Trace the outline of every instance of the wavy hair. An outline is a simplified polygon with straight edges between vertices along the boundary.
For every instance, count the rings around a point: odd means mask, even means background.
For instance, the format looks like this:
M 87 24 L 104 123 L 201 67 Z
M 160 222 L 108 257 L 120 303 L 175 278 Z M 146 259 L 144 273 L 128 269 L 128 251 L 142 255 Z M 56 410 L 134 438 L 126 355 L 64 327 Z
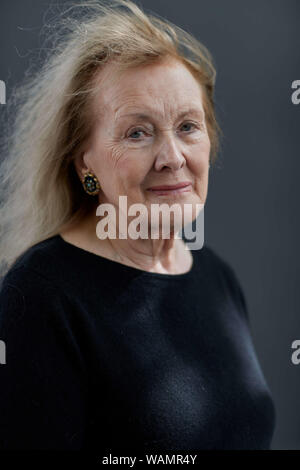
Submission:
M 155 14 L 146 14 L 141 7 L 129 0 L 87 1 L 70 5 L 55 21 L 53 32 L 48 38 L 52 42 L 43 64 L 36 72 L 27 75 L 20 85 L 15 87 L 8 103 L 9 116 L 14 116 L 13 121 L 6 125 L 1 149 L 3 157 L 0 169 L 0 274 L 4 275 L 16 259 L 29 247 L 60 232 L 63 227 L 74 222 L 90 210 L 95 199 L 84 192 L 74 166 L 74 160 L 81 151 L 91 132 L 93 123 L 91 118 L 92 100 L 96 90 L 94 77 L 109 60 L 116 62 L 121 71 L 164 58 L 174 58 L 186 65 L 202 87 L 207 127 L 211 143 L 210 161 L 214 164 L 219 146 L 219 127 L 216 119 L 214 105 L 214 91 L 216 71 L 211 54 L 205 46 L 189 33 Z

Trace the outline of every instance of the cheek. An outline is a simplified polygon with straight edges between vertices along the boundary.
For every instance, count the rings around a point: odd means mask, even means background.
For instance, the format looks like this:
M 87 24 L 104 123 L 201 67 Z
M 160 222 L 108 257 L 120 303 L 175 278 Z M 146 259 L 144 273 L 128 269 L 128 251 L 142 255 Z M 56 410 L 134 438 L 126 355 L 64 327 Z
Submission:
M 203 174 L 208 168 L 209 162 L 210 148 L 211 148 L 209 139 L 205 139 L 197 144 L 193 149 L 190 154 L 189 165 L 192 170 L 195 174 L 203 175 Z
M 93 166 L 102 180 L 104 179 L 107 185 L 119 185 L 121 180 L 125 178 L 127 172 L 130 172 L 130 166 L 129 161 L 126 157 L 125 153 L 118 147 L 107 142 L 103 143 L 103 142 L 96 147 L 93 153 Z
M 118 178 L 128 187 L 135 187 L 143 182 L 146 177 L 151 169 L 152 160 L 146 157 L 145 152 L 134 150 L 128 150 L 124 153 L 123 158 L 119 159 L 115 167 L 115 170 L 118 175 Z

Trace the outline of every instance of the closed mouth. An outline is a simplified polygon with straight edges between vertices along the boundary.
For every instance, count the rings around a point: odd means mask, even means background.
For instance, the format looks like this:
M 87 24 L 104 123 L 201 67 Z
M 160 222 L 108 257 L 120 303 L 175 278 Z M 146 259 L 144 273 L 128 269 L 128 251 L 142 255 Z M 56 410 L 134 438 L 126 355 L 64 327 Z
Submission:
M 183 182 L 175 185 L 166 185 L 156 186 L 148 188 L 148 190 L 153 191 L 171 191 L 186 188 L 191 186 L 191 183 L 189 182 Z

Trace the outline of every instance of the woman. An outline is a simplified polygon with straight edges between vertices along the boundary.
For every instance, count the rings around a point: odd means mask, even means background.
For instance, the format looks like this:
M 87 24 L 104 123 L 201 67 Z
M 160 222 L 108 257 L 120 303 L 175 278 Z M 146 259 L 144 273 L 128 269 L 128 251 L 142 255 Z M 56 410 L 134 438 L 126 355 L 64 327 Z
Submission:
M 127 449 L 171 451 L 210 449 L 266 449 L 270 447 L 275 421 L 274 404 L 254 350 L 244 294 L 232 268 L 207 245 L 199 250 L 188 250 L 183 240 L 177 236 L 179 226 L 172 219 L 169 239 L 162 236 L 162 221 L 152 227 L 149 215 L 154 204 L 187 204 L 193 208 L 189 222 L 195 220 L 207 197 L 209 165 L 215 160 L 218 144 L 218 126 L 215 118 L 213 98 L 215 71 L 210 54 L 196 39 L 170 23 L 146 14 L 135 3 L 119 1 L 108 6 L 100 3 L 89 10 L 93 14 L 72 23 L 71 32 L 48 59 L 41 73 L 21 89 L 21 99 L 9 154 L 2 167 L 3 190 L 1 255 L 4 268 L 1 294 L 0 335 L 6 346 L 6 363 L 1 366 L 1 449 Z M 126 196 L 128 207 L 138 203 L 147 210 L 141 219 L 142 224 L 159 236 L 144 238 L 124 237 L 124 225 L 120 233 L 120 195 Z M 107 218 L 117 231 L 117 237 L 100 237 L 99 220 L 104 221 L 104 212 L 97 212 L 104 205 L 115 209 L 116 217 Z M 178 184 L 183 188 L 175 190 L 168 188 Z M 126 233 L 132 217 L 126 219 Z

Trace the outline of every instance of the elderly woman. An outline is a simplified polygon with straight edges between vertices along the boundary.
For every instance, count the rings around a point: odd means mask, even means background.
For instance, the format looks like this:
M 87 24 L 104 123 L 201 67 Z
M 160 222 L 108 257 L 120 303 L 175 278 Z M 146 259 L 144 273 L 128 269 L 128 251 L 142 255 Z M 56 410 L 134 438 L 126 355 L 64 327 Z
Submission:
M 0 338 L 6 345 L 6 363 L 1 364 L 0 449 L 91 449 L 100 451 L 122 449 L 173 451 L 209 449 L 270 449 L 275 420 L 274 402 L 253 347 L 245 297 L 233 269 L 212 248 L 188 249 L 184 240 L 177 236 L 178 227 L 172 220 L 169 238 L 162 237 L 162 224 L 153 228 L 158 237 L 131 237 L 118 236 L 99 237 L 99 221 L 104 221 L 104 213 L 97 212 L 104 205 L 114 208 L 117 217 L 108 219 L 119 230 L 120 196 L 126 196 L 128 207 L 138 203 L 150 211 L 154 204 L 189 204 L 193 209 L 190 221 L 195 220 L 207 197 L 209 167 L 216 157 L 218 133 L 213 100 L 215 71 L 209 51 L 194 38 L 176 26 L 146 13 L 131 1 L 117 1 L 108 6 L 100 2 L 78 21 L 70 17 L 71 30 L 45 63 L 41 73 L 20 88 L 17 95 L 20 104 L 2 170 L 1 248 L 2 268 Z M 151 222 L 147 214 L 141 221 L 150 228 Z

